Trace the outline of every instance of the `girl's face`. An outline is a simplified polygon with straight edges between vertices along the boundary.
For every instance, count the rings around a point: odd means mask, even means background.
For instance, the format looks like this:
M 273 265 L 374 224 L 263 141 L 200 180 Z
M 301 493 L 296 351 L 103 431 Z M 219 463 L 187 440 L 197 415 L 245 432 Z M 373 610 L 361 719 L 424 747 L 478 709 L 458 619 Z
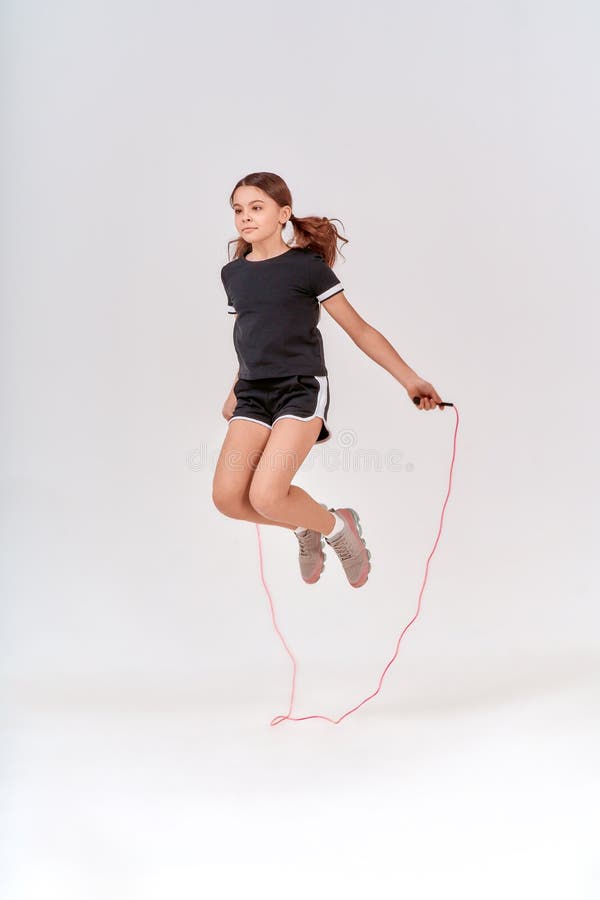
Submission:
M 270 197 L 260 189 L 252 186 L 241 186 L 235 191 L 233 207 L 236 227 L 241 236 L 249 243 L 267 240 L 281 234 L 282 227 L 291 213 L 291 207 L 287 206 L 281 207 Z

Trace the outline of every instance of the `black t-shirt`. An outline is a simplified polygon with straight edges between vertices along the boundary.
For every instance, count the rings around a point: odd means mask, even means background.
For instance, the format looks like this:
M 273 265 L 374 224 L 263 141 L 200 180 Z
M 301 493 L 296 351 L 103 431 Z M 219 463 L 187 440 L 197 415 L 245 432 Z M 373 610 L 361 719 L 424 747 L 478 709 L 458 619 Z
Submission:
M 264 260 L 249 261 L 243 256 L 233 260 L 222 268 L 221 277 L 228 300 L 227 313 L 238 314 L 234 324 L 233 340 L 240 367 L 239 378 L 255 379 L 296 375 L 327 375 L 321 334 L 317 326 L 321 312 L 320 304 L 344 288 L 339 279 L 320 254 L 308 248 L 291 248 L 283 253 Z

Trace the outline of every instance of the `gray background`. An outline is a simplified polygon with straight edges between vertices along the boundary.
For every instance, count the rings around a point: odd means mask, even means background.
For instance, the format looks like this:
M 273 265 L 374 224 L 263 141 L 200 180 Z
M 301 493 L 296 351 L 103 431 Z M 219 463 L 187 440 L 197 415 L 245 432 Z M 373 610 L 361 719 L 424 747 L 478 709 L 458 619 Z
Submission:
M 599 11 L 593 2 L 253 3 L 13 2 L 2 9 L 3 106 L 2 505 L 2 883 L 5 900 L 179 897 L 382 896 L 392 890 L 417 898 L 598 897 L 598 750 L 598 403 Z M 335 267 L 349 300 L 461 414 L 452 489 L 421 605 L 377 696 L 336 726 L 321 719 L 268 725 L 288 710 L 293 667 L 273 627 L 259 568 L 257 526 L 223 517 L 211 503 L 212 471 L 227 428 L 220 411 L 237 369 L 220 270 L 235 232 L 228 197 L 239 177 L 256 170 L 277 171 L 291 186 L 295 214 L 341 218 L 349 241 Z M 331 386 L 330 442 L 314 449 L 294 481 L 327 505 L 355 507 L 374 558 L 371 577 L 361 590 L 351 589 L 332 550 L 318 585 L 301 582 L 295 537 L 277 528 L 261 528 L 264 573 L 280 627 L 298 662 L 294 715 L 339 717 L 374 691 L 416 606 L 448 486 L 455 412 L 419 412 L 393 377 L 366 357 L 324 311 L 321 322 Z

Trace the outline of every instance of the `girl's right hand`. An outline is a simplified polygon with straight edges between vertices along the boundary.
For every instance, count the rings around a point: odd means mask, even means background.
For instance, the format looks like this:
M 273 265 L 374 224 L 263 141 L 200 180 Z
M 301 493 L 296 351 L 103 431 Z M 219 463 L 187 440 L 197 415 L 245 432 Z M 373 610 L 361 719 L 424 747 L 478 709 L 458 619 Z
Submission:
M 222 414 L 226 420 L 229 420 L 232 416 L 235 409 L 237 403 L 237 399 L 232 391 L 229 395 L 223 406 L 222 410 Z

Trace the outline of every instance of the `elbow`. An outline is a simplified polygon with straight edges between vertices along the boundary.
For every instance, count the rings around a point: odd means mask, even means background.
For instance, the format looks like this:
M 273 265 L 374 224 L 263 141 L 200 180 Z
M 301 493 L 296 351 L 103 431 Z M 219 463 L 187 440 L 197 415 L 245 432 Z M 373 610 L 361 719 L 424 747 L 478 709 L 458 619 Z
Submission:
M 351 337 L 354 342 L 360 349 L 364 349 L 365 345 L 367 345 L 372 337 L 379 334 L 375 328 L 365 321 L 363 321 L 358 328 L 354 329 L 351 335 Z

